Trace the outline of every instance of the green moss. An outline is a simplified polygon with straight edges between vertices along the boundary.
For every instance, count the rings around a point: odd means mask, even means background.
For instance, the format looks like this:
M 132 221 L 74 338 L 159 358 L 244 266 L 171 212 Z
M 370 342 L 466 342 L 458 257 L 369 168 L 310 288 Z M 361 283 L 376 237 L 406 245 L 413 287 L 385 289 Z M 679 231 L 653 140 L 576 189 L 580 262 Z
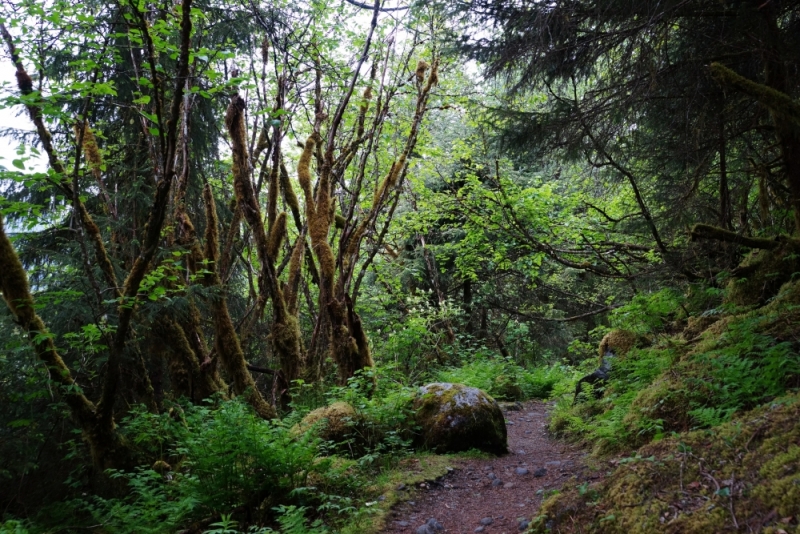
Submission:
M 692 316 L 687 318 L 687 324 L 682 333 L 682 337 L 687 341 L 695 339 L 704 331 L 713 324 L 719 320 L 719 317 L 711 316 Z
M 770 250 L 755 250 L 748 255 L 739 266 L 738 271 L 745 276 L 733 277 L 728 284 L 724 304 L 744 307 L 764 304 L 771 298 L 777 295 L 782 285 L 792 279 L 792 274 L 800 270 L 800 259 L 793 249 L 789 244 Z
M 591 488 L 569 489 L 545 502 L 533 527 L 533 532 L 582 532 L 634 534 L 651 532 L 694 533 L 733 531 L 750 525 L 763 532 L 799 532 L 797 512 L 800 508 L 800 394 L 795 393 L 740 416 L 734 420 L 709 430 L 686 432 L 644 446 L 633 456 L 616 461 L 617 467 L 606 479 Z
M 433 481 L 443 476 L 451 469 L 458 457 L 431 454 L 427 453 L 418 453 L 411 457 L 404 459 L 394 468 L 383 472 L 377 476 L 372 484 L 364 488 L 364 496 L 370 504 L 370 514 L 355 517 L 336 531 L 342 534 L 375 534 L 385 531 L 392 508 L 399 503 L 413 498 L 416 494 L 416 489 L 421 483 Z M 383 500 L 378 499 L 383 496 Z
M 327 442 L 342 443 L 355 436 L 355 428 L 359 421 L 358 415 L 352 406 L 344 402 L 336 402 L 331 405 L 319 408 L 308 413 L 291 431 L 295 434 L 301 434 L 313 428 L 316 435 Z
M 679 380 L 666 377 L 662 377 L 648 387 L 640 391 L 633 401 L 624 422 L 633 433 L 640 435 L 642 439 L 652 437 L 652 430 L 646 430 L 654 428 L 653 422 L 660 421 L 661 430 L 668 431 L 677 431 L 686 430 L 690 427 L 691 419 L 688 413 L 691 408 L 691 399 L 688 388 Z

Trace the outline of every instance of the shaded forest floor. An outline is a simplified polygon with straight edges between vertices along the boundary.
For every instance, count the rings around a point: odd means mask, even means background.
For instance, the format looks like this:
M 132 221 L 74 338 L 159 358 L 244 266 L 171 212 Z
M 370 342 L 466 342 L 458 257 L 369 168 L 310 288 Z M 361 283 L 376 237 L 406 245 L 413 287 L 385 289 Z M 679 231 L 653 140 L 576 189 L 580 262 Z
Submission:
M 510 534 L 522 530 L 537 513 L 543 499 L 566 484 L 573 485 L 601 478 L 601 473 L 587 464 L 587 454 L 578 447 L 555 440 L 547 434 L 547 416 L 551 404 L 540 401 L 530 401 L 523 404 L 511 405 L 503 409 L 507 422 L 509 454 L 495 458 L 468 458 L 454 459 L 449 473 L 433 482 L 425 482 L 408 489 L 407 499 L 394 507 L 390 514 L 385 532 L 394 533 L 414 533 L 432 517 L 444 528 L 438 532 L 465 534 L 477 532 Z

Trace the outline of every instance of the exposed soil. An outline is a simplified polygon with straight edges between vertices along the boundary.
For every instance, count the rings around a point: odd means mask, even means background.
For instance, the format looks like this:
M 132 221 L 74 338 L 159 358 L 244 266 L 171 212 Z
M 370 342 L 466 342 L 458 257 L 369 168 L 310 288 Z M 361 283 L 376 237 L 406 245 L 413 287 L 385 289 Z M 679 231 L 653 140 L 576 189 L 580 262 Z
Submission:
M 499 458 L 454 460 L 452 472 L 434 482 L 421 484 L 412 489 L 415 493 L 392 510 L 386 533 L 414 533 L 432 517 L 445 528 L 437 532 L 465 534 L 480 532 L 488 534 L 511 534 L 521 531 L 521 521 L 529 521 L 535 516 L 544 496 L 565 484 L 578 484 L 585 480 L 595 480 L 601 476 L 584 464 L 586 453 L 577 447 L 553 440 L 546 432 L 548 404 L 540 401 L 531 401 L 505 411 L 508 434 L 509 454 Z

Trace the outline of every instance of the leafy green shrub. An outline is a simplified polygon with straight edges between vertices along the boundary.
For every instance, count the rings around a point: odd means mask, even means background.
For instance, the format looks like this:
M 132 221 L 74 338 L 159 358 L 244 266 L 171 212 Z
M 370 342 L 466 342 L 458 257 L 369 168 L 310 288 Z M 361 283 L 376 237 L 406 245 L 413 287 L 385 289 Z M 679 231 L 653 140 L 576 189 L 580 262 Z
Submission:
M 778 342 L 773 338 L 755 331 L 764 318 L 757 316 L 731 322 L 715 348 L 693 356 L 691 361 L 705 371 L 687 379 L 689 384 L 705 388 L 710 393 L 694 402 L 690 412 L 699 426 L 713 426 L 729 420 L 736 411 L 753 408 L 765 399 L 785 394 L 790 378 L 800 376 L 800 356 L 789 342 Z
M 111 472 L 110 477 L 117 479 L 125 479 L 130 492 L 127 497 L 120 499 L 106 499 L 96 496 L 91 501 L 75 501 L 76 507 L 88 512 L 99 522 L 104 525 L 105 531 L 111 534 L 126 534 L 131 533 L 158 534 L 177 530 L 186 519 L 195 515 L 198 503 L 186 483 L 191 477 L 180 476 L 171 481 L 167 480 L 160 474 L 150 469 L 141 468 L 132 473 Z
M 520 400 L 532 398 L 548 398 L 556 385 L 565 377 L 566 371 L 562 366 L 555 365 L 527 370 L 513 362 L 510 358 L 493 358 L 480 357 L 461 367 L 455 367 L 440 371 L 437 375 L 438 381 L 459 383 L 478 388 L 501 400 Z
M 682 298 L 677 292 L 670 288 L 666 288 L 654 293 L 637 295 L 628 303 L 612 311 L 609 316 L 612 327 L 630 331 L 640 335 L 658 332 L 664 329 L 670 318 L 675 316 L 681 308 Z
M 662 348 L 632 349 L 625 358 L 615 359 L 613 363 L 611 377 L 606 386 L 606 397 L 597 400 L 590 398 L 584 403 L 573 404 L 574 383 L 557 402 L 552 414 L 549 429 L 555 434 L 575 440 L 585 440 L 594 442 L 596 451 L 608 452 L 618 450 L 661 432 L 658 420 L 637 411 L 635 420 L 631 420 L 632 407 L 640 392 L 650 386 L 677 358 L 677 353 L 672 347 Z M 592 368 L 596 362 L 588 359 L 583 370 L 575 376 L 580 377 Z
M 27 534 L 30 532 L 26 526 L 24 522 L 16 520 L 6 520 L 0 524 L 0 534 Z
M 142 467 L 133 472 L 112 472 L 111 477 L 125 480 L 129 488 L 129 495 L 122 499 L 106 499 L 99 497 L 74 503 L 80 508 L 87 511 L 111 533 L 158 532 L 174 531 L 189 519 L 202 517 L 243 506 L 253 509 L 265 502 L 276 504 L 299 499 L 314 500 L 314 491 L 305 488 L 308 475 L 315 472 L 323 477 L 330 463 L 318 461 L 319 441 L 308 434 L 292 435 L 287 425 L 279 421 L 263 421 L 247 405 L 239 400 L 220 402 L 215 406 L 175 406 L 167 413 L 156 415 L 138 410 L 124 422 L 124 432 L 135 442 L 153 441 L 152 448 L 164 451 L 163 456 L 174 464 L 158 461 L 158 470 Z
M 349 379 L 346 386 L 333 388 L 328 393 L 330 402 L 345 402 L 355 410 L 355 415 L 352 420 L 352 439 L 347 444 L 351 457 L 356 458 L 363 464 L 371 464 L 381 458 L 391 461 L 392 455 L 402 455 L 408 451 L 411 443 L 413 414 L 411 407 L 411 401 L 416 393 L 415 389 L 387 379 L 392 373 L 392 368 L 382 369 L 378 379 L 374 370 L 368 369 L 360 371 L 353 377 Z M 341 450 L 341 444 L 337 444 L 337 450 Z

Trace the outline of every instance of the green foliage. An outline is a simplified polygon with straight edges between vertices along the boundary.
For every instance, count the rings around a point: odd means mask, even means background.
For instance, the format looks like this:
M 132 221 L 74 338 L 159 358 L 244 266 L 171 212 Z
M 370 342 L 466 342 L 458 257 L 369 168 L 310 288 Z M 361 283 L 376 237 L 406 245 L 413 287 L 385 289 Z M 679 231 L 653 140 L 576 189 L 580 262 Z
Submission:
M 403 304 L 406 312 L 400 316 L 389 315 L 382 310 L 370 308 L 379 304 L 379 297 L 364 299 L 370 306 L 364 317 L 374 323 L 373 329 L 376 346 L 374 352 L 379 363 L 385 367 L 390 366 L 405 375 L 404 382 L 414 384 L 426 379 L 431 369 L 450 359 L 454 350 L 448 344 L 445 323 L 457 320 L 461 311 L 448 301 L 437 307 L 428 302 L 427 296 L 408 296 Z
M 129 488 L 129 495 L 122 499 L 105 499 L 98 496 L 89 501 L 76 501 L 75 506 L 90 513 L 111 534 L 131 534 L 139 532 L 149 534 L 157 534 L 176 530 L 183 522 L 197 511 L 198 502 L 192 494 L 186 491 L 187 487 L 184 483 L 189 477 L 183 477 L 178 480 L 170 481 L 160 474 L 150 469 L 141 468 L 132 473 L 113 472 L 109 475 L 114 479 L 122 479 Z
M 310 500 L 315 498 L 313 488 L 305 488 L 308 475 L 314 473 L 324 476 L 330 464 L 317 461 L 320 443 L 309 434 L 292 435 L 287 425 L 279 421 L 264 421 L 254 414 L 249 406 L 239 401 L 224 401 L 212 406 L 174 406 L 168 413 L 157 415 L 139 409 L 123 422 L 123 427 L 129 438 L 159 453 L 173 464 L 161 464 L 158 471 L 143 467 L 128 473 L 116 471 L 111 473 L 112 478 L 123 480 L 131 490 L 124 499 L 105 499 L 100 497 L 76 503 L 105 525 L 110 532 L 162 532 L 174 530 L 186 520 L 234 509 L 240 506 L 254 507 L 263 502 L 279 502 L 293 499 Z
M 308 526 L 305 516 L 307 509 L 306 507 L 298 507 L 293 506 L 281 506 L 276 509 L 280 515 L 278 521 L 281 527 L 280 534 L 325 534 L 330 531 L 324 526 L 320 520 L 315 520 Z
M 630 302 L 612 311 L 609 315 L 609 320 L 613 328 L 618 328 L 630 331 L 641 335 L 655 333 L 663 330 L 668 321 L 678 315 L 683 298 L 673 289 L 666 288 L 657 292 L 646 294 L 640 294 L 633 297 Z
M 0 524 L 0 534 L 29 534 L 30 531 L 27 527 L 24 521 L 13 520 L 9 519 L 4 521 Z
M 700 426 L 714 426 L 729 420 L 736 411 L 752 408 L 765 399 L 785 393 L 788 379 L 800 375 L 800 356 L 789 342 L 777 342 L 774 338 L 757 332 L 757 328 L 762 321 L 763 317 L 749 317 L 730 323 L 718 342 L 718 346 L 693 357 L 693 362 L 701 366 L 703 374 L 686 379 L 690 388 L 702 389 L 705 393 L 704 398 L 693 401 L 693 408 L 689 413 Z
M 327 393 L 330 403 L 338 401 L 345 402 L 354 408 L 356 414 L 351 423 L 353 432 L 352 437 L 346 445 L 351 456 L 358 459 L 361 465 L 368 466 L 383 460 L 390 463 L 407 452 L 410 446 L 413 423 L 413 413 L 411 409 L 411 401 L 417 390 L 390 379 L 395 375 L 391 367 L 381 368 L 381 378 L 377 379 L 375 370 L 367 369 L 360 371 L 348 381 L 346 386 L 333 388 Z M 342 444 L 337 444 L 339 450 Z
M 509 358 L 491 358 L 475 352 L 472 361 L 461 367 L 452 367 L 437 373 L 437 380 L 445 382 L 460 383 L 481 389 L 499 400 L 523 400 L 533 398 L 545 399 L 549 397 L 557 383 L 564 379 L 566 375 L 565 368 L 560 365 L 552 365 L 548 367 L 541 367 L 528 370 L 522 367 Z
M 680 340 L 664 337 L 654 346 L 632 350 L 625 357 L 613 360 L 611 377 L 606 385 L 604 398 L 573 405 L 569 396 L 558 401 L 551 420 L 551 429 L 560 435 L 593 442 L 597 452 L 607 452 L 638 446 L 654 439 L 660 439 L 672 431 L 713 427 L 729 421 L 734 414 L 754 407 L 768 399 L 784 394 L 800 375 L 800 354 L 789 341 L 779 341 L 763 332 L 764 325 L 775 321 L 772 313 L 756 313 L 726 321 L 725 328 L 717 339 L 709 338 L 690 351 Z M 635 327 L 634 310 L 643 313 L 641 331 L 650 333 L 662 327 L 670 313 L 667 303 L 675 297 L 668 292 L 660 292 L 653 298 L 634 299 L 614 320 L 627 327 Z

